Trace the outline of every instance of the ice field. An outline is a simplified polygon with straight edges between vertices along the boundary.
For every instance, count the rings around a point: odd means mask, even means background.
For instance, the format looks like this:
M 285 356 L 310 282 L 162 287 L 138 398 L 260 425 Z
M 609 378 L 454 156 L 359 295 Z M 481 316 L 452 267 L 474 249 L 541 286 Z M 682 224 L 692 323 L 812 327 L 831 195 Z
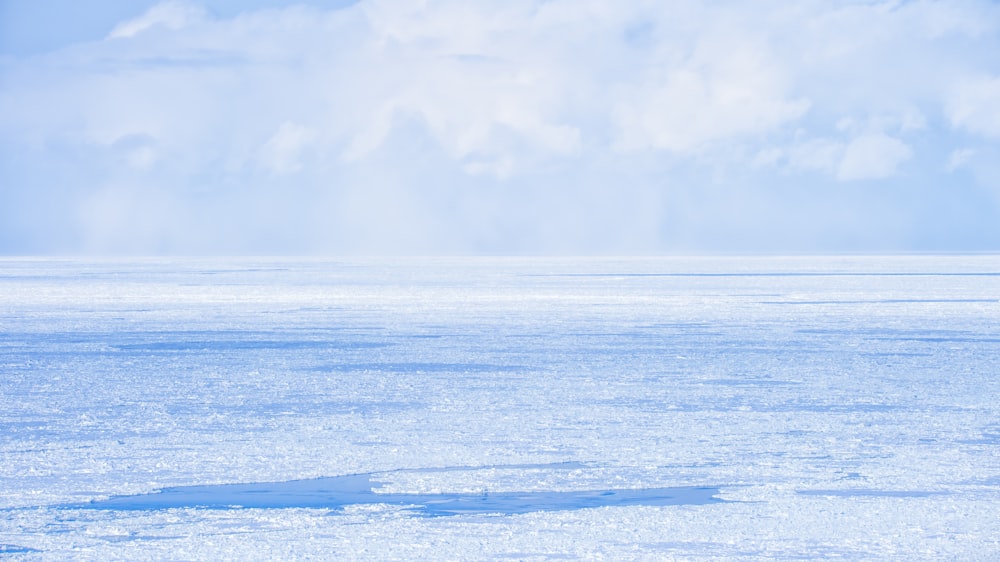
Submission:
M 608 259 L 496 258 L 377 260 L 271 259 L 151 259 L 146 261 L 0 258 L 0 557 L 13 560 L 438 559 L 576 559 L 862 558 L 997 560 L 1000 551 L 1000 258 L 991 256 Z

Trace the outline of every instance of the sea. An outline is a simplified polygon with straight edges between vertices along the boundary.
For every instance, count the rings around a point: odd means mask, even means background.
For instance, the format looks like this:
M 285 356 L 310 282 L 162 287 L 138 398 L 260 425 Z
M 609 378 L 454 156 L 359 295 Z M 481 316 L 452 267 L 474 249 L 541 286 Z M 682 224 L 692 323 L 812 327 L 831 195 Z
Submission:
M 0 558 L 14 560 L 552 560 L 873 559 L 1000 560 L 1000 257 L 992 255 L 877 256 L 325 258 L 0 258 Z

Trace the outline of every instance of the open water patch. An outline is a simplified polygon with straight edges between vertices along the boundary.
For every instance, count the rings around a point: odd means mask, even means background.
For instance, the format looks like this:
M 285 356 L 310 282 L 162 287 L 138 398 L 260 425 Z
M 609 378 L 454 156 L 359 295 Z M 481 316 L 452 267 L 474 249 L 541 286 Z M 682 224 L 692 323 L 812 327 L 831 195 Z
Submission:
M 467 373 L 522 372 L 527 371 L 528 367 L 521 365 L 470 363 L 416 362 L 376 363 L 345 363 L 320 365 L 315 367 L 314 371 L 335 373 L 368 372 L 391 373 Z
M 357 505 L 399 505 L 423 516 L 445 516 L 465 514 L 518 514 L 536 512 L 573 510 L 599 507 L 640 505 L 645 506 L 720 504 L 719 489 L 712 487 L 682 487 L 572 491 L 536 491 L 489 493 L 378 493 L 381 484 L 372 481 L 373 473 L 294 481 L 173 487 L 149 494 L 113 497 L 88 503 L 61 506 L 67 508 L 109 510 L 144 511 L 178 508 L 229 509 L 263 508 L 268 509 L 297 508 L 337 509 Z
M 331 341 L 317 340 L 313 341 L 277 340 L 186 340 L 182 341 L 167 341 L 125 344 L 118 344 L 112 347 L 121 351 L 166 352 L 170 353 L 181 352 L 239 351 L 252 350 L 299 350 L 324 349 L 339 350 L 384 348 L 392 345 L 384 342 L 356 341 Z
M 25 554 L 30 553 L 41 552 L 37 549 L 31 548 L 13 544 L 0 543 L 0 555 L 9 554 Z

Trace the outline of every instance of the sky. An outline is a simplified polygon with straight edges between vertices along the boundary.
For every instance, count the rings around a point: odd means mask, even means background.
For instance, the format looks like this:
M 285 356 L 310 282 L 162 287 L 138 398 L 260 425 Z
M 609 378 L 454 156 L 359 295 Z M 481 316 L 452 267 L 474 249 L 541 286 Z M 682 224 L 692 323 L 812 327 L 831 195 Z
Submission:
M 681 1 L 561 0 L 445 1 L 109 0 L 0 0 L 0 255 L 644 255 L 708 253 L 1000 252 L 1000 2 L 984 0 L 918 1 Z

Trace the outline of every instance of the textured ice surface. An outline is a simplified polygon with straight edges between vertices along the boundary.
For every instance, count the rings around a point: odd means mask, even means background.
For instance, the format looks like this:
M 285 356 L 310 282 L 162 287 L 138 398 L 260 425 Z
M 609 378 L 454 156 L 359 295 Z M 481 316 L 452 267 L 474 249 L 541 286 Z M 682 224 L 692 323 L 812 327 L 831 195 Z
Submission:
M 605 556 L 617 558 L 824 557 L 996 558 L 1000 553 L 1000 259 L 986 256 L 849 258 L 295 260 L 275 259 L 94 260 L 0 259 L 0 555 L 33 559 L 412 558 L 545 558 Z M 265 494 L 299 482 L 299 498 L 348 475 L 369 475 L 378 486 L 356 489 L 363 501 L 289 507 L 244 502 L 241 509 L 154 506 L 107 509 L 110 497 L 163 497 L 173 490 L 240 490 Z M 603 492 L 622 498 L 697 491 L 726 501 L 641 505 L 599 501 Z M 499 502 L 486 509 L 452 509 L 447 517 L 425 517 L 436 499 L 466 507 L 485 497 Z

